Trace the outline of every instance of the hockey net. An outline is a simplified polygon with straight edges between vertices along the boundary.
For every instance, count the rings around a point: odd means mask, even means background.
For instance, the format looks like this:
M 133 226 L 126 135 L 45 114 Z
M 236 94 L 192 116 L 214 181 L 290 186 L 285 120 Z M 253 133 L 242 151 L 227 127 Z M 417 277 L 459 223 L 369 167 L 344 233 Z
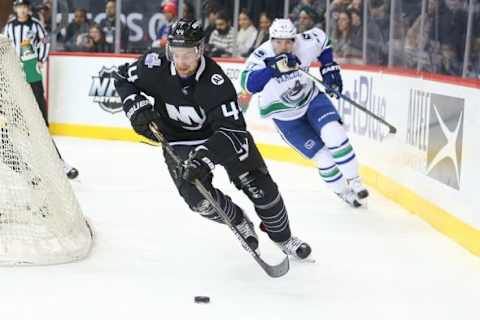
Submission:
M 64 263 L 81 259 L 88 255 L 92 244 L 92 232 L 82 213 L 71 186 L 63 171 L 63 165 L 56 152 L 30 87 L 26 81 L 17 56 L 8 39 L 0 34 L 0 265 L 36 265 Z

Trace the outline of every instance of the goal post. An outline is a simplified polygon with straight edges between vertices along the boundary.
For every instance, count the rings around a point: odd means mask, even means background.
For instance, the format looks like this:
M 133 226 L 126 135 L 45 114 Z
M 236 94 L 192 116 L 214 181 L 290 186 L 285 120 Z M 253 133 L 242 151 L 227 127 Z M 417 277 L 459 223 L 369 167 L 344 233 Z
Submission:
M 0 35 L 0 265 L 39 265 L 63 263 L 79 260 L 87 256 L 93 243 L 93 233 L 81 210 L 72 188 L 63 171 L 63 165 L 54 148 L 53 143 L 34 97 L 32 90 L 26 81 L 18 58 L 7 37 Z

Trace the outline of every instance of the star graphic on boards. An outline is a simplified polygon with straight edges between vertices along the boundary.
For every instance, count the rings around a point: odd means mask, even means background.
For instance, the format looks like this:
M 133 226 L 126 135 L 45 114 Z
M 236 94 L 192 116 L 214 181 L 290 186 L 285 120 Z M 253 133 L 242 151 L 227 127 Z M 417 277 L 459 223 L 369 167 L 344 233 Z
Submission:
M 459 115 L 459 117 L 455 129 L 452 131 L 449 129 L 443 120 L 438 111 L 437 107 L 434 103 L 432 106 L 439 123 L 441 131 L 447 140 L 447 143 L 444 145 L 430 162 L 428 165 L 427 170 L 428 174 L 430 174 L 431 170 L 441 161 L 446 158 L 450 158 L 454 165 L 456 179 L 458 186 L 460 183 L 460 174 L 459 163 L 456 150 L 456 146 L 458 142 L 459 134 L 462 123 L 463 115 L 463 110 Z

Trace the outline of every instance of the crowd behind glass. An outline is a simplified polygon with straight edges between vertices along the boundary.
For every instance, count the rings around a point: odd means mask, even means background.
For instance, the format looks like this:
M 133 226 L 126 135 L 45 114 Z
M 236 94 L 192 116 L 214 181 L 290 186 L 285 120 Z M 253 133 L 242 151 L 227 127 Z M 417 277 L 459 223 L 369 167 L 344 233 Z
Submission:
M 326 31 L 330 37 L 336 58 L 339 63 L 376 65 L 403 68 L 454 76 L 480 79 L 480 0 L 237 0 L 124 0 L 119 4 L 113 0 L 59 0 L 54 3 L 50 0 L 32 1 L 32 14 L 40 19 L 50 34 L 53 50 L 96 52 L 115 52 L 115 35 L 121 35 L 117 51 L 125 53 L 139 53 L 151 48 L 164 49 L 169 28 L 180 17 L 200 18 L 204 23 L 206 35 L 206 53 L 213 57 L 231 57 L 244 58 L 269 38 L 268 29 L 274 18 L 288 16 L 296 25 L 299 33 L 318 26 Z M 120 32 L 116 32 L 116 18 L 119 7 L 121 14 Z M 51 20 L 53 10 L 57 12 L 55 25 Z

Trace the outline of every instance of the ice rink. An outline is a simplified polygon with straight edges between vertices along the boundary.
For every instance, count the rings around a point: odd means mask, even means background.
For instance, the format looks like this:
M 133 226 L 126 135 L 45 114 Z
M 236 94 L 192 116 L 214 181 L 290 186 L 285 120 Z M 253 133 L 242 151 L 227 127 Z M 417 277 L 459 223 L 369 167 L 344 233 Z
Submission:
M 419 219 L 373 191 L 367 209 L 355 210 L 349 208 L 327 189 L 314 169 L 295 165 L 269 161 L 268 165 L 285 198 L 293 233 L 311 244 L 316 263 L 291 262 L 290 272 L 282 278 L 273 279 L 266 276 L 226 227 L 208 221 L 189 211 L 178 195 L 164 165 L 160 148 L 138 143 L 114 142 L 57 137 L 56 141 L 65 158 L 80 170 L 79 180 L 72 182 L 85 215 L 89 217 L 96 235 L 94 247 L 88 259 L 77 263 L 55 266 L 0 269 L 0 319 L 90 320 L 145 319 L 208 319 L 216 320 L 293 319 L 353 320 L 364 319 L 434 319 L 478 319 L 480 296 L 480 258 L 475 257 Z M 258 225 L 258 219 L 247 199 L 228 182 L 222 170 L 217 168 L 214 182 L 235 199 Z M 260 245 L 263 258 L 277 262 L 282 255 L 263 234 Z M 210 296 L 210 304 L 199 305 L 193 302 L 195 295 Z

